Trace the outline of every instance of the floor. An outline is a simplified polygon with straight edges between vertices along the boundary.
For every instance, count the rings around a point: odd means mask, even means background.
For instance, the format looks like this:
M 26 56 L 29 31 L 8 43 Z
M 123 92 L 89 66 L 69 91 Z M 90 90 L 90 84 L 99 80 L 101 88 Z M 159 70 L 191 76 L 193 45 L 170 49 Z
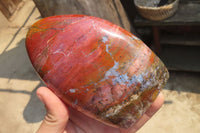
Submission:
M 0 126 L 1 124 L 0 133 L 9 133 L 13 132 L 18 133 L 35 132 L 40 124 L 45 114 L 45 109 L 42 103 L 40 102 L 35 93 L 37 88 L 43 84 L 34 71 L 28 58 L 25 47 L 25 39 L 27 31 L 30 25 L 41 18 L 39 13 L 33 2 L 30 0 L 24 0 L 24 4 L 13 17 L 10 22 L 6 22 L 6 26 L 0 26 L 0 106 Z M 169 81 L 163 91 L 165 98 L 165 102 L 161 109 L 137 132 L 139 133 L 200 133 L 200 73 L 179 72 L 171 71 Z

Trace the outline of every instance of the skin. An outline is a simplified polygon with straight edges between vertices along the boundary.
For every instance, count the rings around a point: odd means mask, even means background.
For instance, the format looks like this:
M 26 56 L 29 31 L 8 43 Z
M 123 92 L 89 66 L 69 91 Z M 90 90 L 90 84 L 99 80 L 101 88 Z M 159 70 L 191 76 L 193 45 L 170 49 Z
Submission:
M 109 126 L 102 123 L 91 118 L 90 118 L 66 105 L 49 89 L 45 87 L 39 87 L 37 91 L 37 95 L 42 102 L 43 102 L 46 108 L 47 112 L 47 113 L 42 123 L 37 131 L 37 133 L 95 133 L 134 133 L 138 130 L 156 113 L 161 107 L 164 101 L 164 98 L 162 93 L 160 93 L 154 102 L 147 111 L 131 128 L 127 129 L 122 129 Z

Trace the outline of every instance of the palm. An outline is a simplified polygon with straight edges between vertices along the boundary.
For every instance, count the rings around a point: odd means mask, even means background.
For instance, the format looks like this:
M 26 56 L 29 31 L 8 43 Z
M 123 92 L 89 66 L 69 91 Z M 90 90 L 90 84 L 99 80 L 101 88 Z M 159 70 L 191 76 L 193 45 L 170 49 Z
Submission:
M 135 132 L 145 124 L 158 110 L 162 105 L 164 101 L 164 99 L 162 93 L 159 94 L 157 98 L 151 106 L 147 111 L 131 128 L 127 129 L 122 129 L 109 126 L 102 123 L 85 115 L 80 112 L 77 111 L 71 107 L 66 106 L 56 95 L 47 88 L 46 87 L 42 87 L 38 89 L 37 94 L 39 98 L 43 101 L 47 110 L 47 115 L 46 115 L 44 120 L 37 132 L 38 133 L 46 133 L 44 132 L 53 133 L 57 132 L 59 133 L 64 131 L 64 133 L 116 133 L 133 133 Z
M 162 104 L 163 101 L 159 99 L 162 99 L 162 95 L 159 95 L 155 102 L 152 105 L 144 115 L 132 128 L 128 129 L 122 129 L 109 126 L 102 123 L 84 115 L 81 113 L 77 111 L 72 108 L 68 108 L 69 112 L 69 121 L 67 125 L 66 131 L 69 133 L 106 133 L 132 133 L 137 131 L 142 125 L 146 123 L 154 113 L 159 109 Z M 159 104 L 161 105 L 158 105 Z
M 69 109 L 69 121 L 67 125 L 66 131 L 69 133 L 106 133 L 104 132 L 109 133 L 117 133 L 121 131 L 117 128 L 111 127 L 101 123 L 101 122 L 95 120 L 86 116 L 79 112 L 71 108 L 67 108 Z

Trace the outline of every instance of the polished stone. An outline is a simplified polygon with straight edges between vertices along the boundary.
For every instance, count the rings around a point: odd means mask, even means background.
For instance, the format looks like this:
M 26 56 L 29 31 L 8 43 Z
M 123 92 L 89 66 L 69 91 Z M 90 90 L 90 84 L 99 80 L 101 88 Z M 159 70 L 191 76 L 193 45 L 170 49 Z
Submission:
M 127 31 L 105 20 L 91 16 L 79 15 L 61 15 L 42 19 L 32 25 L 27 35 L 26 42 L 26 47 L 31 61 L 34 67 L 48 87 L 67 104 L 89 116 L 105 123 L 121 127 L 122 128 L 127 128 L 134 124 L 142 115 L 156 98 L 169 76 L 167 70 L 162 62 L 141 40 Z

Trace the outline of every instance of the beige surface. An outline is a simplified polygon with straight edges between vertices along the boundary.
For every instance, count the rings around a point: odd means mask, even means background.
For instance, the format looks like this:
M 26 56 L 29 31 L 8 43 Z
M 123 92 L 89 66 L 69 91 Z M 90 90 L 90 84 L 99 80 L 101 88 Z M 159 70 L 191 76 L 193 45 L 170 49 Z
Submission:
M 41 83 L 39 79 L 35 73 L 29 61 L 25 48 L 25 37 L 29 26 L 40 16 L 39 13 L 34 6 L 33 2 L 29 0 L 25 0 L 25 6 L 19 10 L 17 14 L 12 19 L 12 21 L 6 24 L 0 23 L 2 25 L 0 31 L 0 106 L 0 133 L 30 133 L 35 131 L 38 127 L 39 122 L 41 121 L 45 113 L 45 110 L 42 104 L 37 98 L 35 94 L 36 89 Z
M 200 131 L 200 74 L 198 73 L 187 73 L 173 72 L 167 85 L 163 91 L 165 98 L 165 103 L 163 106 L 155 116 L 138 132 L 140 133 L 199 133 Z
M 0 23 L 1 27 L 0 32 L 0 106 L 0 123 L 1 127 L 0 129 L 0 133 L 28 133 L 35 132 L 44 116 L 45 110 L 42 104 L 36 96 L 35 92 L 38 87 L 42 85 L 41 81 L 39 79 L 35 73 L 29 61 L 25 48 L 25 38 L 28 27 L 36 21 L 40 16 L 38 10 L 34 7 L 34 3 L 30 0 L 25 0 L 24 7 L 20 9 L 16 15 L 12 18 L 12 22 L 6 23 Z M 166 100 L 164 105 L 158 113 L 146 124 L 137 132 L 142 133 L 200 133 L 200 74 L 190 73 L 178 73 L 172 72 L 170 80 L 165 89 L 163 90 Z

